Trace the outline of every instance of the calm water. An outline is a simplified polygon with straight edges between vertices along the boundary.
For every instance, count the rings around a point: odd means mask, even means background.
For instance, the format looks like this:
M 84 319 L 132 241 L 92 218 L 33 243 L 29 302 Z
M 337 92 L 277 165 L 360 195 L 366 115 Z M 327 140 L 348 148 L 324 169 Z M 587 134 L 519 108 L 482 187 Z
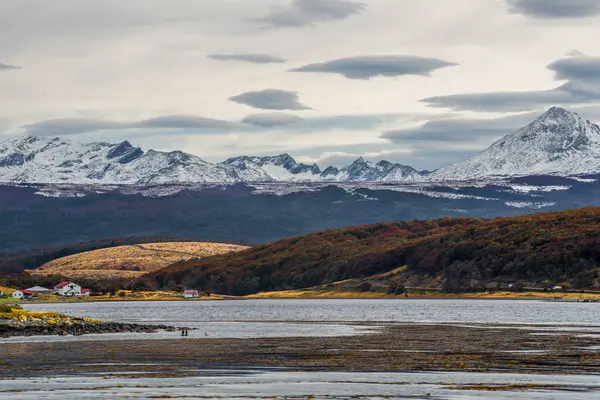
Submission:
M 543 334 L 554 334 L 558 331 L 582 334 L 596 334 L 600 328 L 600 304 L 531 301 L 461 300 L 274 300 L 191 302 L 129 302 L 50 304 L 26 305 L 29 310 L 40 311 L 51 310 L 68 314 L 122 322 L 174 324 L 199 328 L 191 336 L 228 338 L 249 337 L 345 335 L 360 333 L 390 323 L 431 323 L 517 325 L 537 326 Z M 295 372 L 279 370 L 211 371 L 196 371 L 200 376 L 152 378 L 139 374 L 134 377 L 118 374 L 24 378 L 13 380 L 0 380 L 0 397 L 18 400 L 80 398 L 94 399 L 147 398 L 236 399 L 276 398 L 281 399 L 402 399 L 413 398 L 449 400 L 494 399 L 600 399 L 599 376 L 562 376 L 513 374 L 447 373 L 367 373 Z M 522 391 L 484 391 L 462 390 L 454 385 L 473 385 L 477 384 L 552 384 L 560 387 Z M 20 341 L 77 340 L 115 340 L 131 338 L 131 334 L 73 337 L 42 337 L 5 339 L 0 346 Z M 145 339 L 168 338 L 179 333 L 138 334 Z
M 546 330 L 570 330 L 577 325 L 579 331 L 600 327 L 600 303 L 580 303 L 529 301 L 495 300 L 321 300 L 260 300 L 228 301 L 124 302 L 33 304 L 25 306 L 32 311 L 55 311 L 74 316 L 88 317 L 109 321 L 151 324 L 165 324 L 198 328 L 190 333 L 194 337 L 233 338 L 354 335 L 375 330 L 381 325 L 392 323 L 433 323 L 517 325 L 538 326 Z M 0 339 L 0 343 L 13 342 L 50 341 L 119 340 L 125 338 L 163 339 L 174 337 L 179 333 L 162 332 L 157 334 L 127 334 L 18 338 Z
M 381 322 L 460 323 L 521 324 L 534 325 L 581 325 L 600 326 L 600 303 L 583 303 L 509 300 L 320 300 L 259 300 L 225 301 L 139 302 L 72 303 L 28 305 L 27 308 L 36 311 L 50 310 L 69 314 L 106 320 L 145 323 L 192 323 L 201 324 L 229 322 L 312 322 Z

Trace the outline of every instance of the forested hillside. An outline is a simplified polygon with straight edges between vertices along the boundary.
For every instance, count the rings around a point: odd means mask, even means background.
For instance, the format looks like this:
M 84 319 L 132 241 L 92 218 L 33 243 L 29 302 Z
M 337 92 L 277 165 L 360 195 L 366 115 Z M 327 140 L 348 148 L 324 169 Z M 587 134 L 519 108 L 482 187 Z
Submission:
M 446 218 L 428 221 L 396 222 L 336 229 L 296 237 L 254 247 L 242 252 L 176 264 L 143 277 L 158 287 L 188 286 L 239 295 L 263 291 L 310 287 L 351 278 L 361 278 L 406 266 L 405 273 L 393 279 L 434 282 L 450 291 L 478 289 L 493 281 L 536 286 L 555 284 L 569 285 L 574 288 L 590 288 L 598 285 L 598 266 L 600 262 L 600 208 L 587 208 L 562 212 L 542 213 L 525 216 L 492 219 Z

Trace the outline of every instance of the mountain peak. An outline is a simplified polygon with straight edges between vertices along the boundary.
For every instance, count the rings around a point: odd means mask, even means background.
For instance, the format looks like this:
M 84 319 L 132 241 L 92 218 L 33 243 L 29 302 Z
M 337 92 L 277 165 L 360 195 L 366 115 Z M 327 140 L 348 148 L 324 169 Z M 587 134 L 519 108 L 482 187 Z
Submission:
M 431 174 L 432 179 L 453 180 L 474 179 L 486 177 L 496 177 L 538 175 L 552 175 L 565 176 L 595 173 L 600 170 L 600 127 L 561 107 L 552 107 L 533 122 L 515 132 L 500 139 L 479 155 L 441 169 Z
M 556 125 L 561 124 L 568 124 L 581 118 L 578 114 L 571 112 L 564 108 L 556 106 L 552 107 L 546 112 L 537 119 L 537 122 L 539 122 Z

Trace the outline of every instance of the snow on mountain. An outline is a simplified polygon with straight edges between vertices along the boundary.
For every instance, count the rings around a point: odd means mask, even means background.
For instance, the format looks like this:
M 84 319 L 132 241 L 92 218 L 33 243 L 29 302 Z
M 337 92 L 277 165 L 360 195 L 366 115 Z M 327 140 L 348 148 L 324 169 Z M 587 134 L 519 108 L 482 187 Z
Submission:
M 283 154 L 278 156 L 258 157 L 252 157 L 244 156 L 231 158 L 220 164 L 226 167 L 234 169 L 240 181 L 253 182 L 292 181 L 316 181 L 320 180 L 321 169 L 315 164 L 309 165 L 298 163 L 288 154 Z
M 509 176 L 546 175 L 566 176 L 592 174 L 600 172 L 600 126 L 583 119 L 577 114 L 558 107 L 553 107 L 535 121 L 514 133 L 508 135 L 494 143 L 486 150 L 477 156 L 443 168 L 430 174 L 428 179 L 433 181 L 477 179 Z
M 81 144 L 67 139 L 30 136 L 21 137 L 0 143 L 0 182 L 27 183 L 110 184 L 149 185 L 153 184 L 202 183 L 280 182 L 433 182 L 495 179 L 499 178 L 534 175 L 574 176 L 600 174 L 600 127 L 562 108 L 553 107 L 531 124 L 499 140 L 479 155 L 433 172 L 418 171 L 411 167 L 384 161 L 375 164 L 360 158 L 342 169 L 331 166 L 322 171 L 316 164 L 310 165 L 298 163 L 288 154 L 266 157 L 236 157 L 217 164 L 205 161 L 196 156 L 179 151 L 165 152 L 150 150 L 146 152 L 126 141 L 118 144 L 102 143 Z
M 233 170 L 206 162 L 195 156 L 177 151 L 168 153 L 151 150 L 145 153 L 140 148 L 134 147 L 127 141 L 118 144 L 100 143 L 82 144 L 59 138 L 45 138 L 33 136 L 27 136 L 0 143 L 0 181 L 7 182 L 38 183 L 65 183 L 82 184 L 93 183 L 116 184 L 140 184 L 202 182 L 218 182 L 231 183 L 237 181 L 237 176 Z
M 366 181 L 373 182 L 409 182 L 418 180 L 420 173 L 411 167 L 393 163 L 386 161 L 381 161 L 376 164 L 366 161 L 361 157 L 348 166 L 339 169 L 334 167 L 330 167 L 323 171 L 321 175 L 321 180 L 325 181 L 342 182 L 362 182 Z

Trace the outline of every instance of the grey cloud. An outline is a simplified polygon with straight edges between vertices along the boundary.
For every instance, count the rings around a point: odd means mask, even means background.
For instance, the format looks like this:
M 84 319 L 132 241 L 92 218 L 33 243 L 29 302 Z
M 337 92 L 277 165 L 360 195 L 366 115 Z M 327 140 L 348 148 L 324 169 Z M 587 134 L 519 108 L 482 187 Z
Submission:
M 272 110 L 310 110 L 310 108 L 304 105 L 298 100 L 298 92 L 273 89 L 268 89 L 261 91 L 256 91 L 248 92 L 229 98 L 229 100 L 235 102 L 259 109 Z
M 340 59 L 319 63 L 311 64 L 289 70 L 293 72 L 307 72 L 330 73 L 340 74 L 351 79 L 368 79 L 379 76 L 388 77 L 393 77 L 407 75 L 414 75 L 427 76 L 432 72 L 441 68 L 458 65 L 450 62 L 433 58 L 428 58 L 413 56 L 403 56 L 385 55 L 383 56 L 360 56 Z
M 285 59 L 269 55 L 263 54 L 211 54 L 206 56 L 212 60 L 231 61 L 238 61 L 259 64 L 284 63 L 288 61 Z
M 330 21 L 343 20 L 360 13 L 366 8 L 365 4 L 360 2 L 344 0 L 292 0 L 288 6 L 282 7 L 273 7 L 270 13 L 266 16 L 257 20 L 261 24 L 273 27 L 299 27 L 314 26 L 316 23 Z
M 8 70 L 21 69 L 21 67 L 0 63 L 0 70 Z
M 567 56 L 578 57 L 584 57 L 588 56 L 587 54 L 578 50 L 574 49 L 572 50 L 566 54 Z
M 600 1 L 594 0 L 507 0 L 510 12 L 536 18 L 552 19 L 567 18 L 583 18 L 595 16 L 600 14 Z
M 246 123 L 252 125 L 263 127 L 275 127 L 288 125 L 292 124 L 296 124 L 305 121 L 300 117 L 292 114 L 282 113 L 265 113 L 259 114 L 250 115 L 244 118 L 241 122 Z
M 66 118 L 62 119 L 55 119 L 47 120 L 23 126 L 23 127 L 29 134 L 41 136 L 49 136 L 72 135 L 104 130 L 123 129 L 127 128 L 127 124 L 113 121 L 97 119 L 77 118 Z
M 210 128 L 220 129 L 233 127 L 231 123 L 226 121 L 215 119 L 202 117 L 194 115 L 171 115 L 169 116 L 163 116 L 141 121 L 131 124 L 132 127 L 137 128 L 156 128 L 179 129 L 184 129 L 195 128 L 199 129 Z
M 513 132 L 522 127 L 528 124 L 538 117 L 540 113 L 534 112 L 525 114 L 518 115 L 494 119 L 475 119 L 457 118 L 428 121 L 423 125 L 418 127 L 401 129 L 384 132 L 380 137 L 396 143 L 405 143 L 412 141 L 459 142 L 470 142 L 481 139 L 494 139 Z
M 50 136 L 73 135 L 108 130 L 147 129 L 161 128 L 166 129 L 200 129 L 221 130 L 232 129 L 240 124 L 213 119 L 190 115 L 174 115 L 170 116 L 165 116 L 133 122 L 123 122 L 99 119 L 75 118 L 53 119 L 22 126 L 29 134 L 41 136 Z
M 586 82 L 593 82 L 600 83 L 600 58 L 583 56 L 584 57 L 573 57 L 559 60 L 549 65 L 548 68 L 556 73 L 556 79 L 572 80 Z
M 465 111 L 524 111 L 544 108 L 551 105 L 560 105 L 567 106 L 600 102 L 600 59 L 591 57 L 572 57 L 559 60 L 549 65 L 549 69 L 555 71 L 557 79 L 569 79 L 568 82 L 554 89 L 541 91 L 501 92 L 475 93 L 430 97 L 422 100 L 430 106 Z
M 178 130 L 178 134 L 213 133 L 228 133 L 233 132 L 254 133 L 272 129 L 299 134 L 340 130 L 357 131 L 371 129 L 375 129 L 379 126 L 400 120 L 410 122 L 427 120 L 436 116 L 431 115 L 399 114 L 341 115 L 306 118 L 282 112 L 274 112 L 249 115 L 239 121 L 231 121 L 208 118 L 195 115 L 176 115 L 160 116 L 139 121 L 116 121 L 108 119 L 82 118 L 68 118 L 45 120 L 20 127 L 32 135 L 47 136 L 54 136 L 82 134 L 100 131 L 133 130 Z M 7 121 L 0 120 L 0 131 L 11 127 Z

